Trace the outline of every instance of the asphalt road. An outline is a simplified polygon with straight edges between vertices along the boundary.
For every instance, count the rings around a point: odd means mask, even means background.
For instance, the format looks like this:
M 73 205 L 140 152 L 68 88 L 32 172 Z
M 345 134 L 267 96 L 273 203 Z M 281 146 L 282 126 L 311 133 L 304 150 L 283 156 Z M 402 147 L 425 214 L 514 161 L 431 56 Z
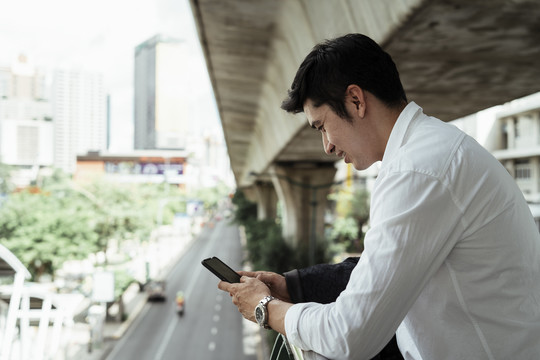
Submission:
M 218 278 L 201 265 L 201 260 L 216 255 L 234 269 L 241 269 L 242 251 L 237 227 L 229 225 L 228 220 L 221 220 L 212 228 L 205 228 L 180 260 L 173 268 L 167 279 L 167 300 L 163 302 L 154 302 L 146 304 L 139 316 L 109 354 L 106 360 L 177 360 L 186 359 L 209 360 L 213 359 L 226 360 L 256 360 L 256 355 L 245 345 L 245 324 L 236 308 L 232 303 L 228 294 L 217 289 Z M 185 292 L 185 313 L 181 318 L 176 312 L 175 295 L 179 289 Z

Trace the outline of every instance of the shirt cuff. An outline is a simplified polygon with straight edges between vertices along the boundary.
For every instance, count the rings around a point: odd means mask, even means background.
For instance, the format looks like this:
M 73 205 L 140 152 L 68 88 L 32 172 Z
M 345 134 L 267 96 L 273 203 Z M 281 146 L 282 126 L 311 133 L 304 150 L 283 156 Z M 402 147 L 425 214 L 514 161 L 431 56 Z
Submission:
M 290 299 L 294 303 L 299 303 L 304 302 L 303 291 L 302 293 L 301 282 L 299 272 L 297 269 L 295 269 L 284 273 L 285 280 Z
M 301 315 L 305 308 L 309 306 L 306 302 L 302 304 L 295 304 L 288 309 L 285 315 L 284 325 L 285 325 L 286 336 L 290 343 L 297 347 L 302 349 L 306 349 L 306 345 L 301 341 L 300 336 L 298 332 L 298 325 L 299 319 Z

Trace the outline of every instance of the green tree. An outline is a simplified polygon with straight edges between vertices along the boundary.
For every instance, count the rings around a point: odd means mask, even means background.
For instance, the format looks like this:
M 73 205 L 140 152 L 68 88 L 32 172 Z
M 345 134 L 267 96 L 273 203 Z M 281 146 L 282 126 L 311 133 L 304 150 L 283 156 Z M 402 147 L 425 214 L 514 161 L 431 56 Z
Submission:
M 333 224 L 330 237 L 337 243 L 343 245 L 345 251 L 358 252 L 363 251 L 363 242 L 364 234 L 362 229 L 369 219 L 369 192 L 364 189 L 351 190 L 342 186 L 336 188 L 334 192 L 328 197 L 336 203 L 335 207 L 336 219 Z
M 173 196 L 178 200 L 184 193 L 177 188 L 164 193 L 162 186 L 151 184 L 121 184 L 98 181 L 82 185 L 75 183 L 66 175 L 57 170 L 51 177 L 38 179 L 38 183 L 42 188 L 30 187 L 22 191 L 9 194 L 0 208 L 0 241 L 14 253 L 29 269 L 36 280 L 44 274 L 52 274 L 67 260 L 85 259 L 89 254 L 107 250 L 111 238 L 121 241 L 125 239 L 147 240 L 156 224 L 156 216 L 160 200 L 167 196 Z M 175 212 L 185 208 L 185 202 L 175 201 L 167 205 L 163 224 L 170 223 Z
M 45 273 L 52 274 L 67 258 L 74 259 L 82 259 L 90 253 L 98 250 L 98 237 L 92 226 L 94 213 L 81 198 L 72 197 L 65 193 L 55 195 L 32 188 L 20 192 L 11 194 L 0 209 L 0 241 L 18 257 L 29 269 L 36 280 Z
M 8 165 L 0 163 L 0 196 L 7 194 L 8 194 L 13 191 L 15 187 L 13 183 L 11 181 L 11 172 L 12 168 Z

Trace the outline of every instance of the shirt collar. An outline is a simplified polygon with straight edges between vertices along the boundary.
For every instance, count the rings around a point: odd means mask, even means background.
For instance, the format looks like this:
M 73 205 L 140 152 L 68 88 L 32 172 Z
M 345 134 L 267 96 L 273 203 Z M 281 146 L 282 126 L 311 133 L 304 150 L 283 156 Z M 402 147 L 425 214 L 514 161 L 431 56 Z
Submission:
M 413 120 L 423 111 L 421 107 L 416 104 L 417 103 L 411 101 L 407 106 L 403 109 L 394 125 L 388 140 L 386 148 L 383 156 L 382 163 L 383 164 L 393 158 L 403 144 L 408 129 Z

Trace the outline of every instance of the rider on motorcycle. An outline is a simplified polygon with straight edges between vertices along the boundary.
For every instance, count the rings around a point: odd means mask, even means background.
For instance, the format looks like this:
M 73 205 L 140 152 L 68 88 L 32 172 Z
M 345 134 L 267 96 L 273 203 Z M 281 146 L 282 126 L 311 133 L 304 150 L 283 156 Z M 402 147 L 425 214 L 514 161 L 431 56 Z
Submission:
M 177 310 L 182 316 L 184 309 L 184 302 L 185 304 L 184 294 L 182 291 L 178 291 L 176 294 L 176 298 Z

